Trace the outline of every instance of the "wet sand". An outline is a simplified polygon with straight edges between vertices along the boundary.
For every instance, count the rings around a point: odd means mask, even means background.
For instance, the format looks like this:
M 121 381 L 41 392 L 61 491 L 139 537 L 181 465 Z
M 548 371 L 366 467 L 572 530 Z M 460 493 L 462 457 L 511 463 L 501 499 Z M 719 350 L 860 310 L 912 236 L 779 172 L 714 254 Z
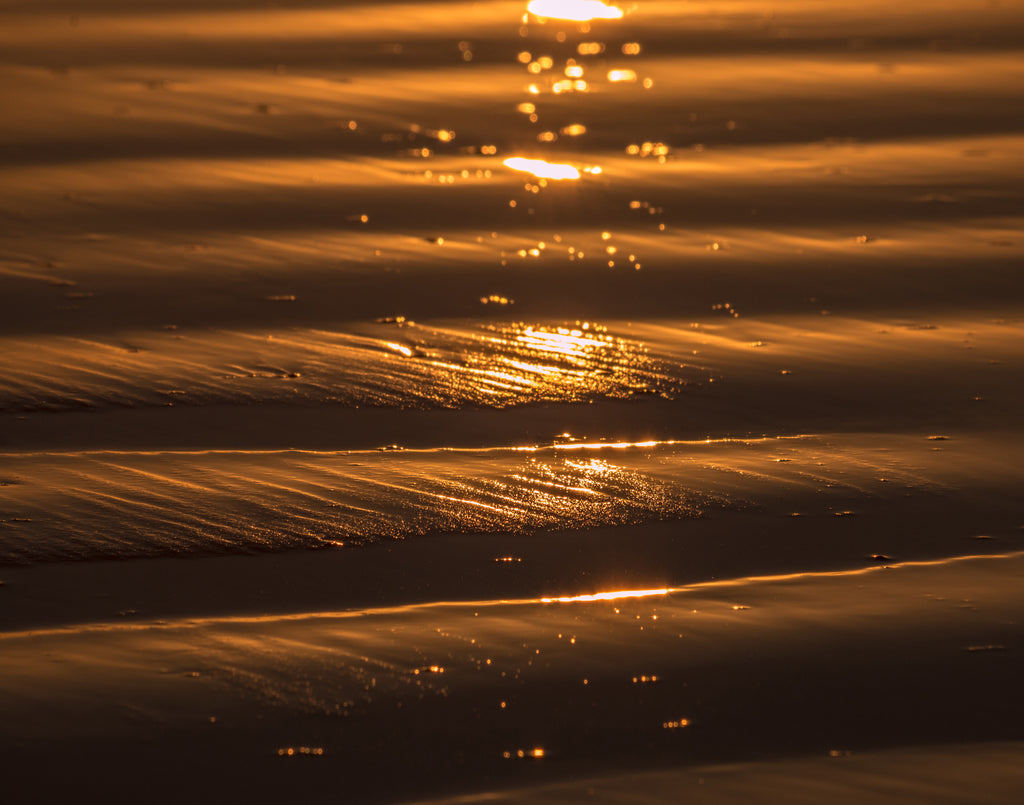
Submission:
M 267 800 L 298 791 L 316 800 L 338 797 L 367 802 L 548 783 L 542 793 L 554 801 L 617 801 L 633 785 L 642 801 L 660 801 L 676 782 L 692 786 L 705 774 L 714 783 L 699 801 L 734 801 L 735 790 L 757 802 L 803 797 L 814 784 L 856 802 L 857 790 L 878 788 L 885 801 L 1002 801 L 1023 782 L 1019 743 L 984 743 L 1019 739 L 1019 553 L 828 573 L 739 579 L 590 600 L 483 600 L 331 612 L 110 622 L 4 634 L 1 665 L 6 686 L 19 692 L 5 707 L 19 733 L 4 740 L 10 782 L 18 791 L 44 790 L 51 796 L 92 788 L 118 795 L 143 789 L 157 801 L 174 801 L 202 785 L 202 798 L 249 797 Z M 962 786 L 945 800 L 932 798 L 943 777 Z M 39 784 L 42 767 L 57 760 L 64 776 Z M 534 789 L 507 794 L 498 801 L 537 801 Z M 592 780 L 609 769 L 630 770 L 625 779 Z M 924 745 L 905 760 L 891 748 Z M 679 767 L 673 774 L 635 775 L 635 771 Z M 758 774 L 781 788 L 760 788 Z M 170 767 L 189 772 L 166 777 Z
M 0 130 L 0 761 L 10 802 L 102 795 L 107 801 L 340 800 L 359 802 L 1015 802 L 1024 787 L 1021 606 L 1023 361 L 1024 13 L 1015 3 L 638 3 L 607 19 L 542 22 L 521 3 L 204 2 L 0 0 L 0 92 L 9 114 Z

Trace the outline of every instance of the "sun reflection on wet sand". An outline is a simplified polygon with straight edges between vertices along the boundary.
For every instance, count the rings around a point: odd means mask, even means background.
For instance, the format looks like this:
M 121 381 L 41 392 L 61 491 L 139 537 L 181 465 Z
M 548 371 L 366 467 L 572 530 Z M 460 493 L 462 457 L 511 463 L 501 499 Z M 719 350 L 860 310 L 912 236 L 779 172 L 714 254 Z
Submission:
M 2 457 L 8 480 L 0 484 L 0 503 L 6 513 L 0 564 L 106 557 L 164 556 L 362 545 L 429 534 L 524 534 L 538 530 L 585 529 L 659 522 L 701 522 L 705 512 L 741 511 L 761 499 L 786 521 L 794 508 L 827 518 L 830 528 L 844 528 L 895 497 L 925 494 L 940 499 L 970 497 L 972 480 L 983 472 L 1005 471 L 1014 444 L 987 460 L 950 465 L 932 439 L 881 437 L 876 449 L 865 451 L 854 436 L 840 442 L 834 436 L 665 443 L 557 442 L 544 447 L 471 449 L 328 451 L 110 451 L 5 453 Z M 865 561 L 880 547 L 870 535 L 860 540 Z M 886 552 L 899 558 L 902 538 L 889 537 Z M 855 506 L 860 517 L 835 517 Z M 808 546 L 805 563 L 822 551 Z M 830 456 L 828 467 L 819 460 L 824 451 Z
M 358 452 L 234 451 L 5 455 L 6 466 L 18 469 L 16 517 L 5 525 L 0 564 L 66 558 L 153 556 L 347 546 L 440 533 L 490 533 L 521 534 L 529 531 L 623 525 L 645 521 L 700 518 L 707 507 L 728 505 L 727 499 L 693 491 L 679 479 L 644 471 L 643 446 L 611 457 L 582 457 L 553 447 L 547 450 L 406 451 L 390 449 Z M 10 490 L 0 486 L 0 503 L 7 507 Z
M 1019 737 L 1019 655 L 1021 311 L 1022 8 L 1010 2 L 839 0 L 413 2 L 194 0 L 7 0 L 0 11 L 0 79 L 11 109 L 0 134 L 0 619 L 0 751 L 24 791 L 48 800 L 46 785 L 117 765 L 125 787 L 159 778 L 145 763 L 215 757 L 226 781 L 210 797 L 258 802 L 288 782 L 298 800 L 345 795 L 358 802 L 487 791 L 607 770 L 636 798 L 657 798 L 622 778 L 635 767 L 743 759 L 811 751 L 840 780 L 852 746 Z M 276 766 L 271 787 L 253 760 Z M 663 800 L 704 784 L 691 777 Z
M 482 325 L 474 328 L 421 325 L 400 318 L 358 328 L 367 334 L 299 329 L 270 333 L 248 332 L 197 333 L 185 336 L 132 333 L 115 342 L 65 338 L 37 340 L 31 347 L 15 339 L 0 339 L 11 374 L 0 380 L 0 410 L 55 410 L 114 405 L 199 405 L 252 399 L 326 401 L 348 405 L 398 405 L 402 407 L 451 407 L 468 404 L 501 407 L 545 400 L 568 402 L 601 398 L 626 399 L 638 395 L 671 396 L 706 376 L 699 367 L 651 352 L 644 343 L 590 321 L 561 327 L 521 322 Z M 498 304 L 512 303 L 506 297 L 483 297 Z

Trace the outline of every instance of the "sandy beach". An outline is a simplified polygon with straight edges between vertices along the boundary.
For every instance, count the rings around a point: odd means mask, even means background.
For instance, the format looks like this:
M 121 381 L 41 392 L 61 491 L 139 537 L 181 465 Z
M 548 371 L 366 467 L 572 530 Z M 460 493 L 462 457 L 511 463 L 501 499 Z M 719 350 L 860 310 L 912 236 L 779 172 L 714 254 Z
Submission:
M 4 801 L 470 803 L 1016 803 L 1024 792 L 1024 462 L 1024 58 L 1024 10 L 1018 3 L 918 2 L 413 2 L 198 0 L 0 0 L 0 546 L 0 761 Z

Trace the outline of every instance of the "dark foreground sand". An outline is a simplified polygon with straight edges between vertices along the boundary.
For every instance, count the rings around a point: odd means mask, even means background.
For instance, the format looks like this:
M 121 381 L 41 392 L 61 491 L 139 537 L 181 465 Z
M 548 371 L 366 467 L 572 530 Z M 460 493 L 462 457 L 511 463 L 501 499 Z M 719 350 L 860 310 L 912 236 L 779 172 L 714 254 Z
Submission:
M 630 791 L 642 801 L 657 801 L 673 790 L 702 802 L 810 800 L 829 791 L 850 802 L 873 790 L 886 802 L 1008 802 L 1023 783 L 1020 736 L 1020 553 L 827 573 L 738 579 L 681 588 L 558 600 L 485 600 L 331 612 L 108 622 L 4 634 L 0 670 L 9 697 L 4 741 L 5 779 L 17 791 L 54 799 L 87 789 L 126 799 L 144 790 L 146 799 L 288 798 L 298 791 L 313 801 L 386 801 L 443 792 L 493 791 L 524 785 L 545 787 L 503 795 L 498 801 L 618 801 Z M 611 768 L 621 775 L 607 780 L 593 779 Z M 667 766 L 685 769 L 669 773 L 645 772 Z

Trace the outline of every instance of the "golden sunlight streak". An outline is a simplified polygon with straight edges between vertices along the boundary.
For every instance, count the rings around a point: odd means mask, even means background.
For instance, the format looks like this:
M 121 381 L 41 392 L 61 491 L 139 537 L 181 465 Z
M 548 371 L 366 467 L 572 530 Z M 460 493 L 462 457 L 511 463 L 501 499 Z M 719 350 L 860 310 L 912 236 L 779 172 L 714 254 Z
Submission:
M 558 180 L 570 179 L 575 180 L 580 178 L 580 171 L 570 165 L 553 163 L 549 163 L 543 160 L 516 157 L 504 160 L 504 165 L 514 170 L 528 172 L 539 178 Z
M 542 603 L 550 603 L 587 602 L 613 600 L 625 598 L 639 598 L 666 595 L 673 592 L 673 588 L 661 588 L 659 589 L 633 590 L 612 591 L 600 593 L 550 598 L 541 598 Z
M 413 355 L 413 351 L 408 347 L 400 344 L 388 342 L 386 346 L 391 349 L 407 357 L 411 357 Z
M 599 0 L 532 0 L 528 6 L 528 11 L 539 18 L 548 18 L 583 22 L 599 19 L 622 19 L 623 11 L 617 7 L 607 5 Z
M 605 348 L 613 340 L 609 337 L 603 338 L 590 333 L 586 333 L 581 329 L 558 328 L 554 331 L 544 330 L 528 326 L 515 338 L 520 342 L 532 350 L 538 350 L 545 353 L 555 353 L 569 357 L 586 354 L 596 349 Z

